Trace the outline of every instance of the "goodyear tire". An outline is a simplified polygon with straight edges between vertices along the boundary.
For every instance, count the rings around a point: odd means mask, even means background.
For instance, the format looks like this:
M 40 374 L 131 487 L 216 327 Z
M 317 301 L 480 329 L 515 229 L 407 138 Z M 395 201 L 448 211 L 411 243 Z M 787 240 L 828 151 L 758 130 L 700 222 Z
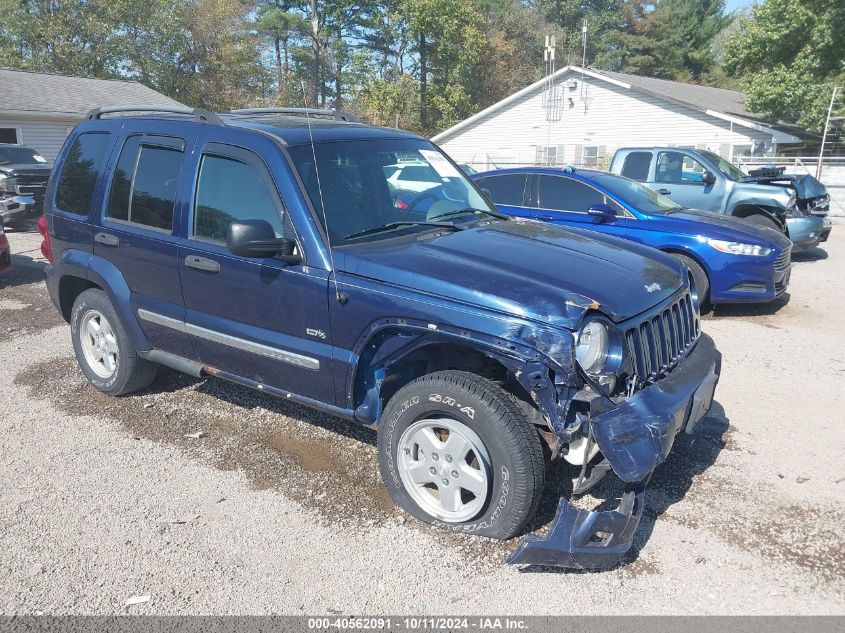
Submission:
M 420 520 L 448 530 L 505 539 L 521 534 L 536 510 L 544 485 L 544 461 L 539 436 L 513 397 L 491 381 L 473 374 L 459 371 L 442 371 L 416 379 L 402 388 L 389 401 L 383 414 L 378 439 L 381 475 L 393 501 Z
M 95 388 L 109 395 L 121 395 L 141 389 L 149 385 L 156 376 L 158 366 L 138 356 L 137 351 L 126 333 L 106 293 L 99 289 L 89 289 L 79 295 L 73 305 L 70 322 L 73 347 L 79 365 L 88 380 Z

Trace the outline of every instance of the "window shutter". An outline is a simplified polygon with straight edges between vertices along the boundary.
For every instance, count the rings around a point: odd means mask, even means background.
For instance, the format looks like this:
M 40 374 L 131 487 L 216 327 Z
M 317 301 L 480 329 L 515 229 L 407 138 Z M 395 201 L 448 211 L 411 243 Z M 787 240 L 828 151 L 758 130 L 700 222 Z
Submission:
M 537 145 L 536 148 L 535 159 L 535 163 L 534 161 L 535 166 L 539 166 L 543 165 L 544 153 L 543 146 Z
M 562 165 L 566 164 L 564 150 L 564 145 L 560 144 L 557 145 L 556 164 L 558 165 Z
M 575 158 L 574 162 L 576 166 L 583 166 L 583 149 L 582 145 L 575 145 Z
M 609 168 L 609 162 L 606 158 L 607 153 L 607 149 L 606 145 L 598 145 L 598 151 L 596 161 L 596 166 L 600 168 Z

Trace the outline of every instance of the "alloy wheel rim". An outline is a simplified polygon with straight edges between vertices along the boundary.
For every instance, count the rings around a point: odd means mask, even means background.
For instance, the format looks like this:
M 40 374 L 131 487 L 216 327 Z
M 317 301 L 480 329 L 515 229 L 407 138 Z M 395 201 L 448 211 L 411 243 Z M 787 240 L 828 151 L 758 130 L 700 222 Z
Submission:
M 419 419 L 404 431 L 398 442 L 398 468 L 400 477 L 410 496 L 421 509 L 431 516 L 449 523 L 458 523 L 468 521 L 476 517 L 484 508 L 491 482 L 489 453 L 478 435 L 466 425 L 459 421 L 448 417 Z
M 100 378 L 108 378 L 113 375 L 117 368 L 119 351 L 114 331 L 110 323 L 103 314 L 95 310 L 90 310 L 83 315 L 80 322 L 79 337 L 84 358 L 90 369 Z

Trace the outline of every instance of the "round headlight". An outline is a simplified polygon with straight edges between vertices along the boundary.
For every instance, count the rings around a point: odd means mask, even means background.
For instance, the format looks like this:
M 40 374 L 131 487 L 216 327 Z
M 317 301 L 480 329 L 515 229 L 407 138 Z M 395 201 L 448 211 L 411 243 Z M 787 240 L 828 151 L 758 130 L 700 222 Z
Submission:
M 607 327 L 599 321 L 591 321 L 583 327 L 579 333 L 576 346 L 576 359 L 580 366 L 588 373 L 595 373 L 600 372 L 606 363 L 608 357 L 609 341 L 609 336 Z

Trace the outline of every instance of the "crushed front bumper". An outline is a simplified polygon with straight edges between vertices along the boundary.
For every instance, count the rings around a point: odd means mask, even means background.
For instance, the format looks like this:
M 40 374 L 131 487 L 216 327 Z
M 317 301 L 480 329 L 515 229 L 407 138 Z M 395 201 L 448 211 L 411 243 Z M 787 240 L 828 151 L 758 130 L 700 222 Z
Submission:
M 5 225 L 16 224 L 38 218 L 41 214 L 41 207 L 32 196 L 20 195 L 8 196 L 0 199 L 0 217 Z
M 813 215 L 803 216 L 803 217 L 787 219 L 787 228 L 789 237 L 793 243 L 793 250 L 798 251 L 811 248 L 817 246 L 825 234 L 825 222 L 823 216 Z M 827 234 L 831 232 L 828 229 Z
M 562 497 L 549 533 L 543 538 L 528 534 L 508 560 L 509 564 L 531 564 L 583 569 L 604 569 L 616 565 L 629 549 L 642 515 L 646 485 L 654 468 L 667 458 L 679 430 L 691 433 L 710 408 L 721 367 L 721 356 L 710 337 L 702 333 L 693 350 L 671 374 L 619 404 L 615 408 L 590 418 L 591 434 L 615 473 L 627 486 L 617 510 L 600 512 L 577 509 Z

